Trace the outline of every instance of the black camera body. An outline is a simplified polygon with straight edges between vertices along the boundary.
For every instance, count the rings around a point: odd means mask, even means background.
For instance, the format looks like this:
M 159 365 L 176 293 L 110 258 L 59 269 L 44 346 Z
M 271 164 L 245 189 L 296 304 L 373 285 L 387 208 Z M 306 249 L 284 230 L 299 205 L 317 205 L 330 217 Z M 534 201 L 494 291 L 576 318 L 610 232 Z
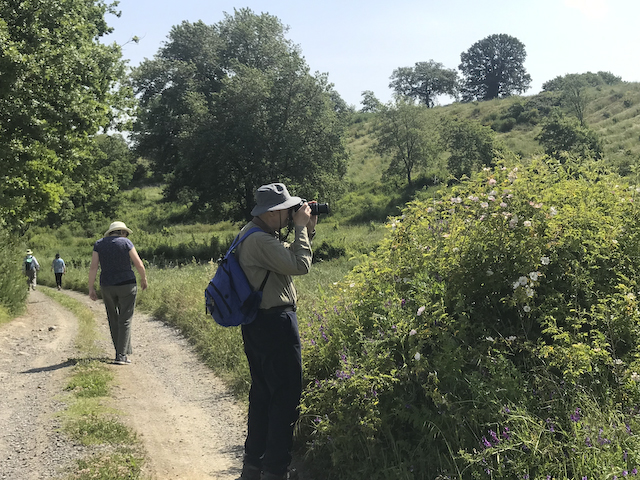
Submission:
M 309 202 L 309 206 L 311 209 L 311 215 L 317 216 L 321 214 L 329 214 L 329 204 L 327 203 Z M 292 208 L 296 211 L 308 200 L 302 199 L 300 203 Z

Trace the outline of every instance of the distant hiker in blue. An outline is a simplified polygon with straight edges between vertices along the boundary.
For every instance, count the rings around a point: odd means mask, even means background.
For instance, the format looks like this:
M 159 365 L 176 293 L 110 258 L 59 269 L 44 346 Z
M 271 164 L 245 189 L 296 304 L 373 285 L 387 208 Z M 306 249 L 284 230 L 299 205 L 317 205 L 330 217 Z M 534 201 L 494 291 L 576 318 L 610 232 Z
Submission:
M 35 290 L 37 279 L 37 272 L 41 268 L 37 260 L 33 254 L 32 250 L 28 249 L 26 252 L 26 256 L 24 260 L 24 268 L 23 266 L 24 273 L 27 277 L 27 289 L 32 288 L 30 289 Z
M 100 279 L 101 291 L 108 319 L 113 344 L 115 348 L 115 363 L 119 365 L 126 365 L 131 363 L 128 355 L 132 354 L 131 341 L 131 325 L 137 293 L 136 277 L 131 267 L 132 262 L 140 276 L 140 282 L 142 290 L 147 289 L 147 281 L 145 268 L 132 242 L 127 237 L 133 232 L 122 222 L 117 221 L 112 223 L 102 238 L 95 242 L 89 272 L 89 297 L 95 301 L 98 297 L 94 286 L 99 266 L 101 270 Z
M 52 269 L 55 275 L 57 289 L 61 291 L 62 285 L 62 275 L 66 273 L 66 266 L 64 260 L 61 258 L 59 253 L 56 253 L 55 258 L 52 263 Z

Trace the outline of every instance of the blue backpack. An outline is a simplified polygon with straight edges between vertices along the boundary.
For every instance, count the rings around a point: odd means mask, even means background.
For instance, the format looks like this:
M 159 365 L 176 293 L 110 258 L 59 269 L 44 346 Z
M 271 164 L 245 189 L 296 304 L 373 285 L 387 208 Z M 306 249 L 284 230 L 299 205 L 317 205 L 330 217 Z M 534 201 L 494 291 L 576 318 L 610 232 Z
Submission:
M 262 229 L 255 227 L 249 230 L 241 237 L 237 236 L 224 257 L 220 262 L 214 276 L 205 290 L 205 304 L 207 310 L 218 324 L 225 327 L 242 325 L 251 323 L 256 317 L 262 298 L 262 291 L 268 278 L 270 271 L 268 271 L 258 291 L 254 291 L 233 252 L 238 245 L 248 236 Z

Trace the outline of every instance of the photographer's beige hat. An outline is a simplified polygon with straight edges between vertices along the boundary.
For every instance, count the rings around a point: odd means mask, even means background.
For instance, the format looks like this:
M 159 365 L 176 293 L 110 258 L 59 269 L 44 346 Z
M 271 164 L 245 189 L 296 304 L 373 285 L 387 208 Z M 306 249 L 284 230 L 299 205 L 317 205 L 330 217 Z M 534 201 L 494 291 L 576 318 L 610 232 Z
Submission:
M 251 216 L 258 216 L 266 212 L 287 209 L 301 203 L 301 197 L 291 197 L 285 185 L 281 183 L 274 183 L 260 186 L 255 193 L 256 205 L 251 212 Z
M 109 229 L 105 232 L 104 236 L 108 236 L 111 232 L 119 230 L 123 230 L 131 234 L 132 232 L 125 224 L 124 222 L 117 221 L 110 224 Z

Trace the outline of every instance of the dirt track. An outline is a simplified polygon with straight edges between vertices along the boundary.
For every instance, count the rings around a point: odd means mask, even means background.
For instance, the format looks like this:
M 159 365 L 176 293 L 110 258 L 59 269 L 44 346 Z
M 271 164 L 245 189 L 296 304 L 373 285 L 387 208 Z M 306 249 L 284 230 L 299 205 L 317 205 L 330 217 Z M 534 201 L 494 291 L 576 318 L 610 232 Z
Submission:
M 145 473 L 155 480 L 177 479 L 184 480 L 230 480 L 239 477 L 245 428 L 245 412 L 215 376 L 199 362 L 188 343 L 173 329 L 141 313 L 135 313 L 132 330 L 132 364 L 126 366 L 108 365 L 115 375 L 113 393 L 114 405 L 122 414 L 123 423 L 130 425 L 140 436 L 148 457 Z M 64 408 L 60 395 L 70 373 L 71 364 L 68 360 L 77 356 L 74 344 L 78 322 L 68 311 L 39 291 L 30 292 L 27 314 L 0 328 L 0 457 L 0 479 L 23 480 L 56 478 L 62 468 L 73 464 L 73 460 L 86 453 L 84 448 L 74 444 L 57 432 L 59 421 L 54 413 Z M 64 291 L 93 310 L 102 339 L 101 344 L 107 357 L 113 354 L 102 301 L 92 302 L 86 295 Z

